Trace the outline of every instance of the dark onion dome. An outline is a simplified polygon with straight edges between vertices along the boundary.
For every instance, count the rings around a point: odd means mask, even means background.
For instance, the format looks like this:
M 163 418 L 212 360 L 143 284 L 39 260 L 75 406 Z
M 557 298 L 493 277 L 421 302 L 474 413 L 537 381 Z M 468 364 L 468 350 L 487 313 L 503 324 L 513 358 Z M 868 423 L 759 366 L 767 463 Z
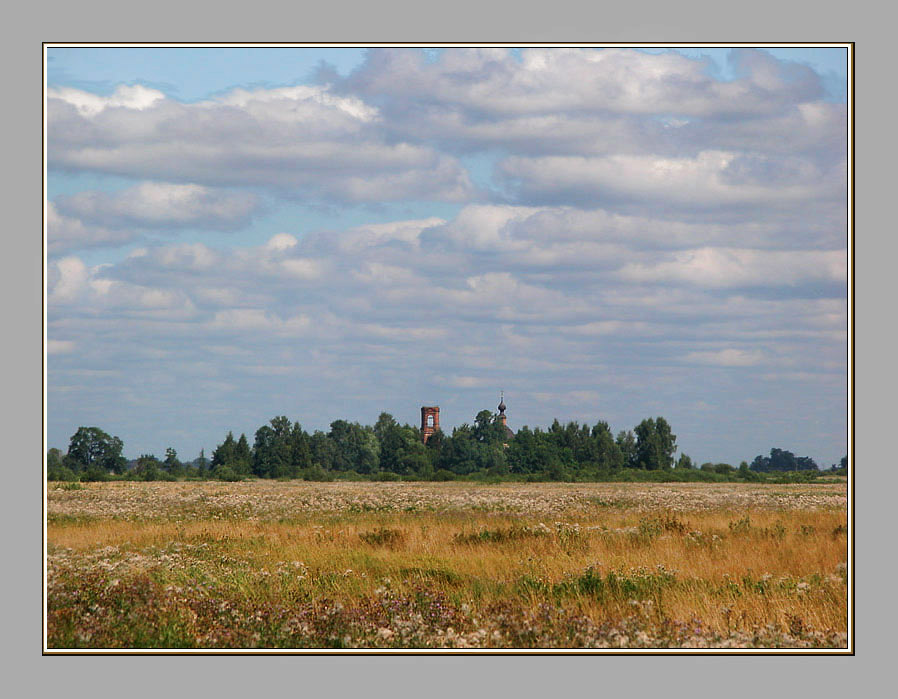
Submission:
M 498 406 L 498 411 L 503 414 L 506 409 L 506 405 L 504 404 L 504 400 L 502 400 Z

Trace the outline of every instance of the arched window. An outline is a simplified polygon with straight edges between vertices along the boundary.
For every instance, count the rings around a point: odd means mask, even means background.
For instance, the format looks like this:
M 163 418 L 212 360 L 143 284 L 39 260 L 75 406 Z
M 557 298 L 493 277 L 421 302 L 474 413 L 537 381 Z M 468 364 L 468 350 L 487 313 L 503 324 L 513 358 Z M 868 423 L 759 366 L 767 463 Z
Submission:
M 428 414 L 426 418 L 426 423 L 427 427 L 433 427 L 434 425 L 434 415 L 432 414 Z

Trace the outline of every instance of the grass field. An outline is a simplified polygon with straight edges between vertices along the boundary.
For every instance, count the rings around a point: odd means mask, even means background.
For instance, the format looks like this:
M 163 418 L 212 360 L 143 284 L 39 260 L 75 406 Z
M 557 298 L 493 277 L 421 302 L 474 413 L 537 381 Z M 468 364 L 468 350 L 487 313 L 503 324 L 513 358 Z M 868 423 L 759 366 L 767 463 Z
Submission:
M 847 644 L 847 519 L 845 483 L 790 485 L 720 484 L 594 484 L 324 483 L 255 481 L 240 483 L 143 483 L 49 484 L 47 510 L 47 648 L 844 648 Z

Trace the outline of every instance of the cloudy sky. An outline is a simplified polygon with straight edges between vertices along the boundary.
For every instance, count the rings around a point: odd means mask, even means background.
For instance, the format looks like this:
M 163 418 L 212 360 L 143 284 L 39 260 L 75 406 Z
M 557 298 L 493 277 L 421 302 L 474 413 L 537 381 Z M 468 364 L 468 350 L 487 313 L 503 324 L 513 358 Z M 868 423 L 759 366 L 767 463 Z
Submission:
M 312 431 L 341 418 L 372 424 L 382 410 L 416 424 L 421 404 L 439 404 L 444 428 L 467 422 L 505 391 L 510 427 L 548 425 L 554 417 L 629 430 L 644 417 L 662 415 L 672 424 L 680 449 L 698 460 L 737 463 L 777 446 L 831 465 L 847 452 L 846 48 L 633 49 L 73 48 L 47 48 L 47 260 L 48 442 L 63 449 L 79 425 L 96 425 L 123 438 L 128 457 L 175 447 L 182 459 L 211 452 L 229 429 L 248 436 L 274 415 L 285 414 Z

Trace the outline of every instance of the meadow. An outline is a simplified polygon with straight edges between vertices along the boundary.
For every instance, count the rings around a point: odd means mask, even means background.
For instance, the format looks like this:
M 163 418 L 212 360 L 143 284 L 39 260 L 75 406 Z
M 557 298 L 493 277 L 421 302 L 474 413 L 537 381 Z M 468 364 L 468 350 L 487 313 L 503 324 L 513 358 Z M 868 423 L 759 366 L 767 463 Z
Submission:
M 251 481 L 234 483 L 174 482 L 49 483 L 47 501 L 47 649 L 86 648 L 488 649 L 511 648 L 847 648 L 848 546 L 846 484 L 658 483 L 523 484 Z

